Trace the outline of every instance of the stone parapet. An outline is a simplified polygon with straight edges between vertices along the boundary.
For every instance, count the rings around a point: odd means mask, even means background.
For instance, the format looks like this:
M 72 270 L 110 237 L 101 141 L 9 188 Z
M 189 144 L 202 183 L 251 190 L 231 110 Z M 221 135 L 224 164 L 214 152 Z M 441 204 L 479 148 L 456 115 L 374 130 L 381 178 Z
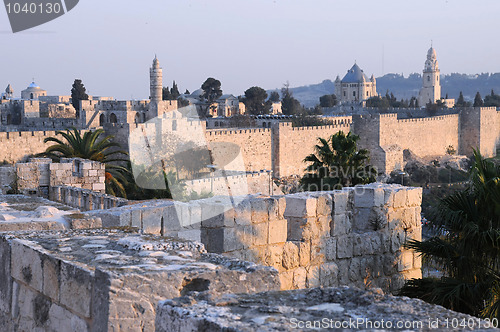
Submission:
M 4 331 L 154 331 L 157 305 L 159 301 L 202 292 L 208 296 L 226 293 L 252 293 L 279 289 L 279 278 L 273 269 L 230 259 L 214 254 L 207 254 L 202 244 L 193 242 L 168 239 L 150 236 L 146 237 L 133 233 L 114 230 L 26 232 L 13 235 L 0 235 L 0 262 L 3 268 L 0 272 L 0 322 Z

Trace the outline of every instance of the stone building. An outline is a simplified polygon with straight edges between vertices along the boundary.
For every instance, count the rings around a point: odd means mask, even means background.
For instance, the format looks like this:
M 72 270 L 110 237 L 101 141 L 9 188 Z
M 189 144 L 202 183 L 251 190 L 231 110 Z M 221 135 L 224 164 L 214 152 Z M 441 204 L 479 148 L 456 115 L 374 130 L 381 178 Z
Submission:
M 0 95 L 0 99 L 12 99 L 13 97 L 14 91 L 11 85 L 12 84 L 8 84 L 7 89 L 6 87 L 5 92 Z
M 32 82 L 26 89 L 21 92 L 21 99 L 28 100 L 35 100 L 39 99 L 39 97 L 43 96 L 47 96 L 47 91 L 42 89 L 34 82 Z
M 376 80 L 373 74 L 369 80 L 362 69 L 355 63 L 351 69 L 349 69 L 347 73 L 341 81 L 338 75 L 335 81 L 335 93 L 341 104 L 361 104 L 364 106 L 366 100 L 373 96 L 377 96 L 376 85 Z
M 432 46 L 428 51 L 423 72 L 423 85 L 420 91 L 419 96 L 419 104 L 422 108 L 428 103 L 434 103 L 442 98 L 441 97 L 440 72 L 435 49 Z

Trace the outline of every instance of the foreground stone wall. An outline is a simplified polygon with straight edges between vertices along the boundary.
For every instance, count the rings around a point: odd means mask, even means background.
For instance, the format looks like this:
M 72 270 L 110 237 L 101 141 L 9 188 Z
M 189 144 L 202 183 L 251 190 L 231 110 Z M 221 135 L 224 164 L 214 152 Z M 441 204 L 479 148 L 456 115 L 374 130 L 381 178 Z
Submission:
M 159 301 L 199 292 L 212 296 L 225 293 L 249 293 L 278 290 L 279 280 L 274 270 L 249 263 L 232 260 L 216 255 L 206 253 L 202 245 L 198 243 L 171 240 L 112 230 L 85 231 L 33 232 L 14 235 L 0 235 L 0 325 L 3 331 L 143 331 L 150 332 L 155 330 L 156 307 Z
M 315 193 L 301 193 L 282 197 L 256 198 L 242 202 L 236 209 L 228 210 L 222 214 L 202 221 L 201 239 L 209 251 L 274 267 L 280 272 L 281 289 L 292 289 L 322 286 L 354 285 L 379 287 L 387 291 L 395 291 L 401 287 L 405 279 L 421 277 L 421 258 L 412 251 L 403 249 L 404 241 L 411 239 L 421 240 L 421 224 L 420 220 L 421 188 L 407 188 L 395 185 L 384 185 L 372 184 L 338 191 Z
M 387 291 L 394 291 L 401 287 L 404 279 L 421 277 L 421 258 L 413 252 L 402 247 L 405 241 L 411 239 L 421 240 L 421 209 L 422 189 L 403 187 L 396 185 L 371 184 L 332 192 L 304 193 L 283 196 L 251 197 L 233 197 L 234 205 L 225 197 L 216 197 L 185 203 L 162 200 L 148 202 L 89 213 L 92 218 L 101 218 L 103 227 L 136 227 L 145 233 L 167 236 L 174 236 L 202 242 L 210 252 L 219 253 L 242 260 L 274 267 L 278 270 L 282 289 L 289 289 L 324 286 L 350 285 L 379 287 Z
M 24 131 L 22 132 L 0 132 L 0 160 L 13 164 L 21 161 L 25 161 L 33 155 L 44 152 L 51 143 L 44 143 L 44 139 L 48 137 L 55 137 L 55 131 Z

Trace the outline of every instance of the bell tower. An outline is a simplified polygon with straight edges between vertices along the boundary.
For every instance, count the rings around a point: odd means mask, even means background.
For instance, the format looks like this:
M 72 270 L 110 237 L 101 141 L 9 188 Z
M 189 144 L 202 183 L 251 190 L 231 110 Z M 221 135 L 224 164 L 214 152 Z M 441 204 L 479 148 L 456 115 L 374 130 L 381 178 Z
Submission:
M 419 103 L 420 107 L 424 107 L 428 102 L 434 103 L 442 98 L 441 97 L 440 72 L 439 68 L 435 49 L 431 46 L 427 54 L 427 60 L 426 60 L 423 72 L 423 84 L 419 94 Z
M 150 102 L 158 102 L 162 101 L 162 91 L 163 87 L 162 80 L 162 69 L 156 56 L 155 57 L 152 66 L 150 69 Z

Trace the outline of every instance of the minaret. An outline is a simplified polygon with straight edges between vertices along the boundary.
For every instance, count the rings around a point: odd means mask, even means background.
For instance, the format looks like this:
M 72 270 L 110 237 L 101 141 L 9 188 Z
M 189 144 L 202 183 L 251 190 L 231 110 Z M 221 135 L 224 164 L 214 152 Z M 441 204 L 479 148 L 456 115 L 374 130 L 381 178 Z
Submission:
M 158 102 L 162 101 L 162 91 L 163 87 L 162 80 L 162 69 L 155 54 L 152 67 L 150 69 L 150 102 Z
M 419 103 L 420 107 L 424 107 L 428 102 L 434 103 L 441 98 L 440 73 L 435 49 L 431 46 L 428 52 L 423 72 L 423 85 L 420 91 L 419 96 Z
M 13 97 L 14 92 L 12 88 L 11 84 L 8 84 L 8 85 L 5 91 L 5 95 L 6 99 L 12 99 Z

